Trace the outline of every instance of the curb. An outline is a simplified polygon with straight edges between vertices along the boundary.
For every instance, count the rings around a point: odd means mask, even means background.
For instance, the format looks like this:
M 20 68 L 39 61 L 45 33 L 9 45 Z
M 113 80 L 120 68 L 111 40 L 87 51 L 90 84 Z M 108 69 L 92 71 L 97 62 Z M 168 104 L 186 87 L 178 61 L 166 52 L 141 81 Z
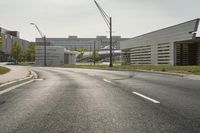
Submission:
M 148 70 L 150 71 L 146 70 L 132 70 L 138 72 L 143 72 L 157 74 L 169 75 L 173 76 L 184 77 L 188 75 L 185 74 L 174 73 L 166 72 L 154 71 Z
M 30 74 L 28 77 L 27 77 L 20 79 L 16 80 L 1 84 L 0 87 L 0 91 L 2 91 L 8 88 L 16 85 L 19 84 L 29 81 L 29 80 L 37 78 L 37 74 L 31 70 L 30 72 L 29 70 Z
M 102 70 L 117 71 L 124 71 L 137 72 L 141 72 L 148 73 L 157 74 L 168 75 L 172 76 L 185 77 L 189 75 L 185 74 L 177 73 L 163 72 L 159 71 L 147 70 L 141 70 L 137 69 L 133 70 L 119 69 L 106 69 L 92 68 L 77 68 L 80 69 L 87 69 Z M 59 67 L 62 68 L 66 68 L 64 67 Z

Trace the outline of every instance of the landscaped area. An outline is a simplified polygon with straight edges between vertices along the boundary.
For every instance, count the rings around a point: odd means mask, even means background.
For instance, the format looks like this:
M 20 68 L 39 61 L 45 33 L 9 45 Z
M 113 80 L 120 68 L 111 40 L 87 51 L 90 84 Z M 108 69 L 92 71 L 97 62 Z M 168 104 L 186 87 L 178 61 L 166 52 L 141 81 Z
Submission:
M 83 68 L 94 69 L 98 69 L 115 70 L 145 70 L 154 71 L 167 72 L 176 73 L 187 74 L 191 74 L 200 75 L 200 66 L 177 66 L 161 65 L 156 65 L 158 66 L 150 65 L 119 65 L 115 64 L 111 69 L 108 65 L 105 65 L 99 64 L 93 65 L 90 63 L 78 63 L 80 64 L 72 65 L 62 65 L 59 67 L 74 68 Z
M 0 66 L 0 75 L 4 74 L 10 71 L 10 69 L 5 67 Z

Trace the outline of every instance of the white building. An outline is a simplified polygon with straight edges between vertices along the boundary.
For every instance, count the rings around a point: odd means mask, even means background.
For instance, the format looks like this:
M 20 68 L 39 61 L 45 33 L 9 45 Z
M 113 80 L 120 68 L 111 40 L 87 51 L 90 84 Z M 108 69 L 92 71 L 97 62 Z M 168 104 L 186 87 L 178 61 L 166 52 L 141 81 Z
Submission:
M 198 29 L 199 23 L 199 19 L 195 19 L 190 21 L 173 26 L 169 27 L 156 31 L 139 36 L 133 38 L 125 41 L 122 41 L 120 45 L 120 49 L 122 50 L 123 54 L 123 63 L 132 65 L 137 64 L 146 64 L 155 65 L 159 64 L 178 65 L 200 65 L 200 38 L 196 37 L 196 33 Z
M 46 49 L 46 62 L 48 66 L 54 65 L 71 64 L 75 64 L 76 62 L 76 53 L 68 51 L 66 51 L 64 47 L 52 46 L 47 46 Z M 44 52 L 45 54 L 44 50 L 44 46 L 36 46 L 35 53 L 35 63 L 36 65 L 40 65 L 43 66 L 44 64 L 45 59 Z

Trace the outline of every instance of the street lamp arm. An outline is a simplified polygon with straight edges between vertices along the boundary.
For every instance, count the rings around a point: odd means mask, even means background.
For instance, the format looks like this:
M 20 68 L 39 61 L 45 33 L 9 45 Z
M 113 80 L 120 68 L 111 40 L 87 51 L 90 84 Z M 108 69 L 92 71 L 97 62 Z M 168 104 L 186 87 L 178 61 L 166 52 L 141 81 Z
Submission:
M 42 38 L 44 38 L 44 34 L 43 34 L 35 23 L 30 23 L 30 24 L 35 26 Z
M 109 18 L 109 14 L 108 16 L 107 14 L 103 9 L 96 1 L 97 0 L 94 0 L 94 1 L 96 5 L 100 11 L 101 13 L 102 11 L 104 15 L 105 13 L 105 17 L 109 20 L 110 16 Z
M 95 3 L 98 9 L 102 16 L 108 27 L 109 29 L 110 27 L 110 18 L 106 13 L 96 1 L 94 0 Z
M 105 22 L 108 27 L 109 29 L 110 27 L 110 21 L 106 18 L 102 12 L 99 13 L 101 13 L 103 18 Z

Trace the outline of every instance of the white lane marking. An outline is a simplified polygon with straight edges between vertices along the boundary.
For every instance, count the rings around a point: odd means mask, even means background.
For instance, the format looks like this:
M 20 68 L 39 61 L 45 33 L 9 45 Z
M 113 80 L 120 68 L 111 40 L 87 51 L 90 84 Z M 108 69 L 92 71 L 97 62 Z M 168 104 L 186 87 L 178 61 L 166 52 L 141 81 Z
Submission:
M 15 89 L 22 86 L 30 83 L 34 81 L 35 80 L 31 80 L 26 82 L 25 82 L 21 84 L 17 85 L 14 86 L 6 89 L 2 91 L 0 91 L 0 95 L 1 95 Z
M 106 79 L 103 79 L 105 82 L 112 83 L 112 82 Z
M 159 104 L 160 102 L 151 98 L 148 97 L 136 92 L 131 92 L 134 94 L 146 99 L 154 103 Z

